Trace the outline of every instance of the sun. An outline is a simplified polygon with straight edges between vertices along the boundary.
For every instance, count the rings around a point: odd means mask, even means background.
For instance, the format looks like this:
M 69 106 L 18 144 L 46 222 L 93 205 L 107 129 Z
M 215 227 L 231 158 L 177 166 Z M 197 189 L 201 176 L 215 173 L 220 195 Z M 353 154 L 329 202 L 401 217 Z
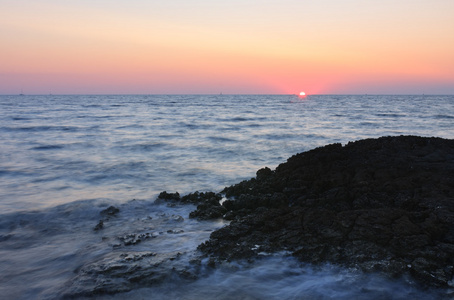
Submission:
M 306 94 L 305 92 L 300 92 L 299 96 L 303 97 L 307 95 Z

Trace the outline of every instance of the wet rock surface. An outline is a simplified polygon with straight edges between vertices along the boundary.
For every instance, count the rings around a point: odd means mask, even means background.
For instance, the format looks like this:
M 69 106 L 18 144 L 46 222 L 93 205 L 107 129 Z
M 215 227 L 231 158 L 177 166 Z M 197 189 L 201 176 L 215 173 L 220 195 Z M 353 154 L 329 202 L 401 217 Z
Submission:
M 105 294 L 113 294 L 125 292 L 137 288 L 156 285 L 161 283 L 166 280 L 170 280 L 174 276 L 188 280 L 193 280 L 198 277 L 192 272 L 197 272 L 197 266 L 177 262 L 183 254 L 179 252 L 170 252 L 163 254 L 145 251 L 146 252 L 114 252 L 110 255 L 104 257 L 100 260 L 87 264 L 76 270 L 77 276 L 73 279 L 73 283 L 63 294 L 63 298 L 94 297 Z
M 80 255 L 86 250 L 91 257 L 82 262 L 74 271 L 74 275 L 59 293 L 62 299 L 75 299 L 96 298 L 105 295 L 123 293 L 139 288 L 149 287 L 167 283 L 176 280 L 183 282 L 191 282 L 199 276 L 202 267 L 200 253 L 195 250 L 198 245 L 209 237 L 210 232 L 223 225 L 207 227 L 196 220 L 192 220 L 186 217 L 190 212 L 192 206 L 185 205 L 192 202 L 178 203 L 175 193 L 163 203 L 144 201 L 138 201 L 135 205 L 130 203 L 126 205 L 128 209 L 113 207 L 106 208 L 100 212 L 101 219 L 96 227 L 101 227 L 91 232 L 97 241 L 87 249 L 79 249 Z
M 225 219 L 232 220 L 230 224 L 212 233 L 208 241 L 200 245 L 199 249 L 217 261 L 240 259 L 252 259 L 264 253 L 286 250 L 302 261 L 316 264 L 328 262 L 373 272 L 377 271 L 394 276 L 409 274 L 423 285 L 440 287 L 453 286 L 454 258 L 454 140 L 408 136 L 401 136 L 355 141 L 346 145 L 334 144 L 319 148 L 293 156 L 274 170 L 266 168 L 257 171 L 257 177 L 226 188 L 222 192 L 230 199 L 223 202 L 219 211 Z M 218 203 L 209 208 L 209 201 L 203 206 L 199 205 L 193 216 L 211 217 L 210 213 L 202 214 L 218 208 Z
M 116 217 L 120 211 L 119 208 L 118 208 L 114 206 L 109 206 L 109 207 L 105 209 L 100 212 L 100 216 L 104 218 L 102 219 L 101 219 L 93 229 L 95 231 L 99 231 L 103 229 L 104 229 L 104 223 L 105 221 L 109 221 L 111 218 L 112 217 Z
M 197 191 L 181 197 L 178 192 L 174 193 L 168 193 L 164 190 L 158 197 L 157 201 L 161 201 L 163 200 L 171 203 L 173 202 L 189 204 L 193 204 L 197 206 L 196 210 L 190 213 L 189 217 L 194 218 L 200 220 L 206 220 L 215 219 L 223 217 L 227 210 L 220 202 L 222 198 L 221 194 L 212 192 L 199 192 Z

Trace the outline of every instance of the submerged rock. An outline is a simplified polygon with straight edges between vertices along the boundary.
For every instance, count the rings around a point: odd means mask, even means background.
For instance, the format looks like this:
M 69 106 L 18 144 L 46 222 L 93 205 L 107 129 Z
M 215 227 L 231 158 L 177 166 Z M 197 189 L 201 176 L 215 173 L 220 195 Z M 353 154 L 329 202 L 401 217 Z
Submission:
M 104 222 L 110 220 L 110 217 L 116 217 L 120 211 L 117 207 L 111 206 L 109 206 L 109 207 L 101 211 L 100 214 L 104 219 L 99 220 L 99 221 L 93 229 L 95 231 L 99 231 L 103 229 L 104 229 Z
M 120 211 L 117 207 L 111 206 L 108 207 L 108 208 L 101 211 L 100 214 L 103 216 L 113 216 L 117 215 Z
M 103 229 L 104 228 L 104 224 L 103 220 L 100 220 L 97 225 L 93 228 L 94 231 L 98 231 Z
M 193 281 L 199 276 L 202 267 L 200 263 L 200 253 L 195 250 L 197 244 L 208 238 L 209 232 L 203 229 L 211 226 L 198 226 L 198 221 L 188 220 L 182 217 L 182 213 L 188 215 L 191 207 L 169 207 L 144 201 L 143 206 L 137 206 L 126 208 L 124 214 L 98 224 L 106 224 L 101 232 L 91 232 L 94 242 L 84 249 L 77 249 L 75 255 L 80 256 L 80 264 L 74 271 L 74 275 L 68 279 L 65 285 L 59 292 L 59 299 L 82 299 L 103 297 L 108 294 L 114 294 L 126 292 L 139 288 L 152 287 L 157 285 L 168 284 L 176 280 L 180 282 Z
M 66 287 L 62 298 L 69 299 L 84 297 L 95 297 L 107 294 L 115 294 L 129 291 L 135 288 L 151 286 L 161 283 L 166 280 L 170 280 L 175 276 L 188 280 L 193 280 L 197 278 L 191 265 L 179 264 L 177 259 L 183 254 L 179 252 L 171 252 L 162 254 L 151 252 L 124 252 L 120 254 L 114 253 L 105 257 L 98 261 L 88 263 L 82 266 L 76 271 L 77 275 L 72 281 L 70 286 Z
M 259 170 L 256 177 L 226 188 L 222 191 L 229 199 L 221 205 L 225 218 L 233 221 L 229 225 L 212 233 L 208 241 L 199 246 L 200 250 L 218 260 L 244 259 L 257 257 L 260 253 L 287 250 L 302 261 L 314 263 L 330 262 L 351 267 L 357 267 L 365 271 L 378 271 L 394 276 L 409 274 L 420 282 L 430 286 L 447 286 L 453 284 L 454 261 L 454 140 L 408 136 L 361 140 L 344 145 L 334 144 L 295 155 L 273 170 L 266 168 Z
M 125 246 L 134 245 L 135 245 L 147 239 L 154 238 L 157 236 L 152 234 L 154 233 L 148 232 L 144 232 L 146 233 L 133 233 L 127 234 L 123 236 L 119 236 L 118 238 Z

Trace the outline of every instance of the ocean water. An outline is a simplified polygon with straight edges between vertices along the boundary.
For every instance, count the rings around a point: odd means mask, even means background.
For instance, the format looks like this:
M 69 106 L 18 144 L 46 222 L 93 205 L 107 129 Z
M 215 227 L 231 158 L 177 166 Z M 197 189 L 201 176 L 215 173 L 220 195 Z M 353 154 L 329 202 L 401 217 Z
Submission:
M 226 224 L 220 221 L 200 222 L 188 219 L 191 206 L 171 207 L 153 202 L 161 191 L 187 193 L 197 191 L 221 191 L 224 187 L 255 176 L 256 171 L 265 166 L 274 168 L 294 154 L 327 144 L 392 135 L 415 135 L 454 138 L 454 96 L 328 95 L 311 95 L 303 98 L 293 95 L 125 95 L 27 96 L 0 96 L 0 299 L 59 299 L 80 285 L 81 270 L 92 264 L 136 252 L 151 251 L 160 254 L 178 252 L 182 255 L 179 263 L 186 263 L 196 255 L 196 246 L 209 237 L 210 232 Z M 265 299 L 405 299 L 409 297 L 427 299 L 440 297 L 433 291 L 424 291 L 408 279 L 390 280 L 375 274 L 363 274 L 354 270 L 345 270 L 328 265 L 321 267 L 302 265 L 283 254 L 268 256 L 253 264 L 241 263 L 225 266 L 216 270 L 202 269 L 197 280 L 187 281 L 176 279 L 151 286 L 136 286 L 128 293 L 100 297 L 107 299 Z M 121 208 L 120 213 L 99 232 L 92 230 L 100 219 L 100 211 L 111 205 Z M 119 235 L 147 233 L 149 238 L 134 246 L 119 245 Z

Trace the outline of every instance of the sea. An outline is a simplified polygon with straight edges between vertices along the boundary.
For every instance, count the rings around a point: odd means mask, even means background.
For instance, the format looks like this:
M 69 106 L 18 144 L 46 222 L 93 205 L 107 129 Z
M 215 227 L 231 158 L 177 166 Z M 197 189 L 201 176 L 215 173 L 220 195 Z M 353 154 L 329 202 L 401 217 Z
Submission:
M 190 205 L 171 205 L 155 201 L 161 191 L 178 192 L 182 195 L 197 191 L 221 192 L 223 188 L 255 176 L 257 170 L 266 166 L 273 169 L 292 155 L 321 146 L 383 136 L 413 135 L 454 139 L 454 95 L 310 95 L 303 97 L 294 95 L 0 95 L 0 299 L 90 299 L 86 282 L 96 282 L 102 274 L 81 273 L 84 269 L 101 265 L 110 259 L 115 263 L 126 257 L 150 251 L 158 255 L 178 252 L 179 265 L 189 264 L 198 254 L 197 245 L 208 239 L 211 232 L 229 223 L 221 220 L 199 221 L 189 218 L 189 212 L 195 209 Z M 212 269 L 202 258 L 197 276 L 189 280 L 176 276 L 150 284 L 136 284 L 113 294 L 99 293 L 92 299 L 440 299 L 446 291 L 424 289 L 410 278 L 388 278 L 382 274 L 365 274 L 360 271 L 331 265 L 315 266 L 300 263 L 285 253 L 274 253 L 252 262 L 234 262 Z M 104 222 L 104 230 L 93 230 L 101 219 L 101 212 L 111 205 L 121 210 Z M 141 234 L 147 238 L 134 245 L 126 245 L 124 237 Z M 147 263 L 152 264 L 153 257 L 147 257 Z

